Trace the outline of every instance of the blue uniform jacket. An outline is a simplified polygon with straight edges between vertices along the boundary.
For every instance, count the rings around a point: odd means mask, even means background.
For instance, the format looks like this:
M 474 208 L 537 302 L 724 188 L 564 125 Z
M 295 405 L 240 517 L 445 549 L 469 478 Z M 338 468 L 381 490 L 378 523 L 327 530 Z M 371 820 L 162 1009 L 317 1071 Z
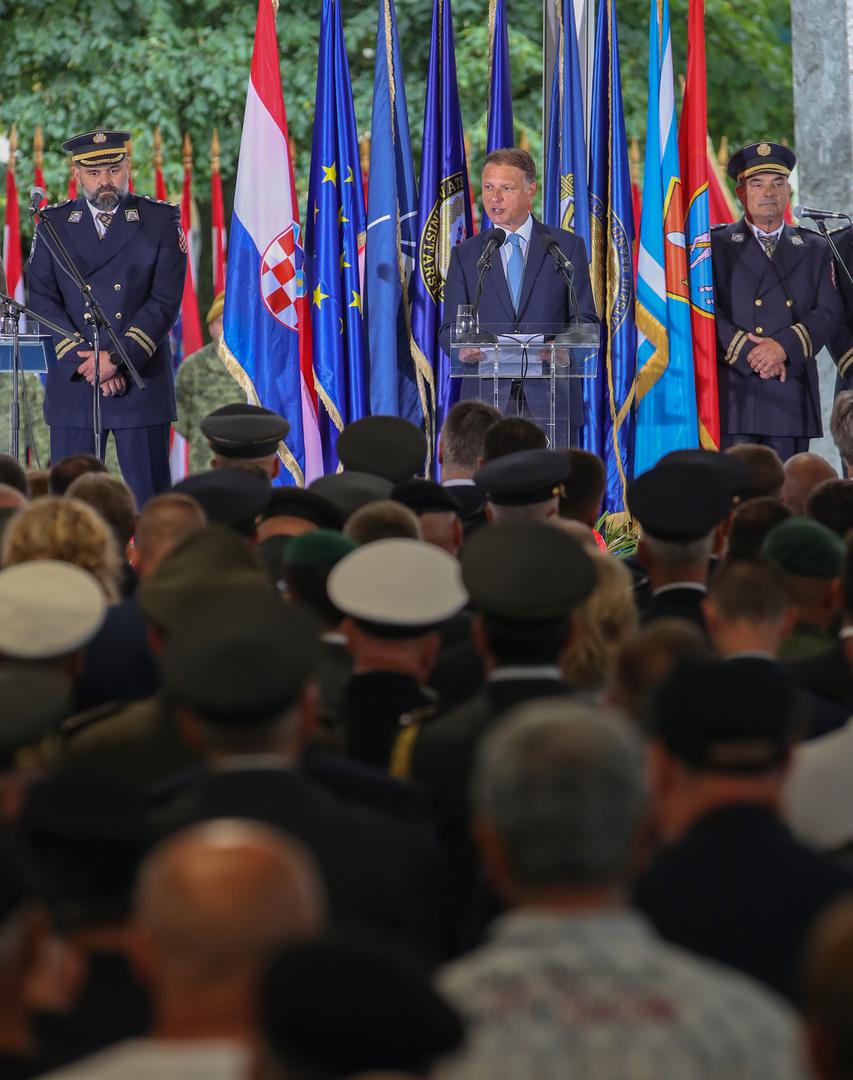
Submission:
M 842 318 L 842 303 L 830 265 L 830 253 L 823 238 L 810 230 L 784 225 L 772 259 L 768 258 L 744 219 L 735 223 L 714 228 L 711 232 L 716 311 L 716 328 L 721 426 L 722 434 L 819 437 L 822 431 L 815 356 L 837 330 Z M 748 338 L 749 333 L 776 340 L 787 353 L 787 378 L 783 384 L 778 378 L 762 379 L 752 371 L 747 358 L 754 345 Z
M 168 335 L 181 306 L 186 266 L 186 248 L 177 207 L 130 193 L 121 203 L 102 241 L 99 237 L 90 211 L 83 197 L 44 210 L 99 301 L 146 386 L 139 391 L 127 377 L 128 388 L 122 396 L 101 398 L 103 429 L 142 427 L 166 423 L 176 418 L 173 367 Z M 55 264 L 47 245 L 50 241 L 41 227 L 37 229 L 28 265 L 29 306 L 58 325 L 78 330 L 91 344 L 91 330 L 84 321 L 84 308 L 78 288 Z M 92 424 L 92 387 L 74 374 L 81 361 L 76 352 L 82 347 L 71 338 L 54 334 L 57 362 L 49 368 L 46 381 L 45 420 L 53 426 L 88 427 Z M 101 332 L 101 349 L 111 352 L 114 347 L 106 332 Z
M 842 270 L 837 268 L 836 277 L 844 308 L 844 316 L 828 345 L 829 350 L 837 366 L 839 379 L 835 389 L 853 389 L 853 289 Z M 850 225 L 838 230 L 832 230 L 832 237 L 838 249 L 841 258 L 848 268 L 853 272 L 853 230 Z

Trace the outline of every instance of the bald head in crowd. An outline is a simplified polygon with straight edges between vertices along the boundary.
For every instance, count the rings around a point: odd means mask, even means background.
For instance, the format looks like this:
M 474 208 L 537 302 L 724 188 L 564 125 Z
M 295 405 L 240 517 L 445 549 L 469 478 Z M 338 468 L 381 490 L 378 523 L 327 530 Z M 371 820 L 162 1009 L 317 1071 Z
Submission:
M 801 516 L 806 513 L 806 504 L 810 495 L 816 487 L 825 481 L 838 479 L 837 470 L 824 458 L 814 453 L 800 453 L 794 455 L 784 463 L 784 482 L 782 490 L 781 501 L 794 515 Z
M 6 483 L 0 483 L 0 509 L 17 509 L 26 505 L 28 501 L 27 496 L 16 487 Z
M 228 820 L 219 820 L 181 831 L 154 851 L 143 864 L 137 889 L 135 917 L 140 939 L 140 963 L 154 999 L 156 1033 L 180 1038 L 208 1036 L 247 1039 L 253 1026 L 253 992 L 255 979 L 277 945 L 319 934 L 325 919 L 324 891 L 310 855 L 301 846 L 266 826 Z
M 197 501 L 189 496 L 178 493 L 166 493 L 148 500 L 137 521 L 133 557 L 134 567 L 141 577 L 150 573 L 181 540 L 205 527 L 207 523 L 206 516 Z

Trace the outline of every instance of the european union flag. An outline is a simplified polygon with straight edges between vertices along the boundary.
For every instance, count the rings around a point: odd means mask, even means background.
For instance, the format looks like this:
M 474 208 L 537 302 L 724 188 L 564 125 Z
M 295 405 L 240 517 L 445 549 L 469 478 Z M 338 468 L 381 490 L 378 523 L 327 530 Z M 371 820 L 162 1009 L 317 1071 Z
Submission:
M 509 43 L 505 0 L 489 0 L 489 74 L 487 152 L 514 146 L 514 136 Z M 492 227 L 492 223 L 484 209 L 481 221 L 481 231 Z
M 338 470 L 337 438 L 344 425 L 365 415 L 367 410 L 365 337 L 363 324 L 362 277 L 366 230 L 364 200 L 351 84 L 339 0 L 323 0 L 306 229 L 306 272 L 312 316 L 314 377 L 319 403 L 319 419 L 325 473 Z
M 458 93 L 450 0 L 434 0 L 425 112 L 419 194 L 419 230 L 418 263 L 412 294 L 412 324 L 413 350 L 417 361 L 429 375 L 431 418 L 426 429 L 428 439 L 433 446 L 456 392 L 450 385 L 449 358 L 440 347 L 438 337 L 444 314 L 444 284 L 452 248 L 472 235 L 471 202 Z
M 596 380 L 585 380 L 591 392 L 584 426 L 584 445 L 604 459 L 606 467 L 605 509 L 611 513 L 624 511 L 626 487 L 633 475 L 634 419 L 633 411 L 636 362 L 632 244 L 634 236 L 629 154 L 624 121 L 615 0 L 599 0 L 596 26 L 591 108 L 589 188 L 591 237 L 591 280 L 597 311 L 604 326 Z
M 368 192 L 365 305 L 370 362 L 370 408 L 373 415 L 398 415 L 421 427 L 428 413 L 427 378 L 412 359 L 409 284 L 417 249 L 417 189 L 411 145 L 403 73 L 393 0 L 379 0 Z

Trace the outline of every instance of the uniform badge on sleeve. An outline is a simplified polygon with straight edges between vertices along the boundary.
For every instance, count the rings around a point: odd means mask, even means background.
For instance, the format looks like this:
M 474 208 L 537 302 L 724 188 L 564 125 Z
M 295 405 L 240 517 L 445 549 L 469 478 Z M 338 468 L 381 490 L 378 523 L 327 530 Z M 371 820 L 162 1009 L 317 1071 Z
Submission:
M 182 253 L 187 254 L 188 250 L 188 242 L 182 227 L 178 226 L 179 247 Z
M 79 223 L 82 217 L 82 211 L 77 210 L 70 212 L 68 219 L 67 219 L 69 223 Z
M 791 238 L 791 244 L 798 246 L 804 246 L 804 241 L 802 237 L 798 235 L 793 235 Z
M 140 216 L 138 210 L 133 208 L 125 209 L 125 217 L 127 222 L 137 222 L 140 220 Z
M 731 238 L 733 242 L 742 243 L 745 239 L 745 233 L 733 233 Z

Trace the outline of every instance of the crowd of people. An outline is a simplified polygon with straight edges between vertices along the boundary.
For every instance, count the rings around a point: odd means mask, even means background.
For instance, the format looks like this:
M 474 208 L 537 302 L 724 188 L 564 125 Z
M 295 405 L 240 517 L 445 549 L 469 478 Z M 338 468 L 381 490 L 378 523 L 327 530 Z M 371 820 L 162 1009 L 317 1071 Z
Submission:
M 402 419 L 374 416 L 347 427 L 338 443 L 344 469 L 304 489 L 274 486 L 284 419 L 254 405 L 226 405 L 201 420 L 210 465 L 138 508 L 127 485 L 85 453 L 28 475 L 11 456 L 0 463 L 0 1077 L 336 1080 L 349 1077 L 534 1078 L 853 1077 L 853 508 L 853 484 L 824 459 L 802 452 L 783 463 L 768 445 L 671 453 L 627 487 L 637 550 L 612 554 L 597 529 L 606 479 L 603 463 L 584 450 L 550 450 L 535 424 L 468 400 L 452 408 L 438 441 L 442 483 L 424 479 L 426 438 Z M 845 473 L 853 462 L 853 393 L 839 395 L 831 424 Z

